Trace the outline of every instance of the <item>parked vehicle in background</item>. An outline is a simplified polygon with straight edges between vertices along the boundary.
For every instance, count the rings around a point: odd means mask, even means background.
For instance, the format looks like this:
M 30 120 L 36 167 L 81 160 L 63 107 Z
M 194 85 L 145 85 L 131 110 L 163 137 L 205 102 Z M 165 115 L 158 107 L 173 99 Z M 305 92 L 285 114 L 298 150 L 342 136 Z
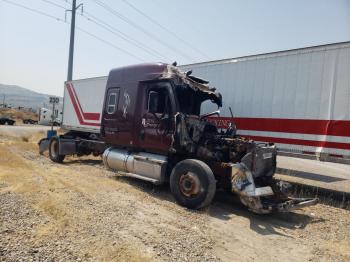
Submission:
M 225 99 L 220 117 L 213 119 L 219 127 L 226 128 L 231 121 L 229 106 L 231 106 L 239 134 L 258 141 L 275 143 L 280 150 L 301 153 L 311 153 L 321 157 L 334 156 L 350 158 L 350 73 L 350 42 L 346 42 L 249 56 L 186 65 L 180 67 L 185 70 L 193 70 L 193 73 L 204 79 L 209 79 L 212 85 L 219 88 Z M 208 112 L 213 110 L 209 102 L 204 108 Z
M 55 109 L 55 112 L 52 112 L 52 110 L 47 108 L 40 108 L 39 113 L 39 117 L 38 124 L 43 125 L 50 125 L 53 123 L 54 126 L 58 126 L 61 125 L 62 121 L 62 112 L 60 108 Z
M 66 130 L 65 134 L 42 139 L 39 143 L 41 153 L 47 148 L 52 161 L 62 163 L 66 155 L 103 155 L 104 165 L 110 169 L 123 172 L 128 175 L 157 184 L 170 183 L 171 190 L 177 202 L 185 207 L 197 209 L 208 206 L 211 202 L 218 187 L 238 195 L 242 203 L 255 213 L 269 213 L 275 211 L 286 211 L 318 203 L 316 199 L 305 199 L 289 197 L 289 184 L 273 179 L 276 167 L 276 147 L 270 143 L 258 144 L 253 141 L 237 135 L 233 120 L 226 130 L 221 130 L 207 119 L 220 114 L 218 110 L 222 105 L 222 95 L 209 86 L 208 82 L 179 70 L 176 66 L 160 63 L 150 63 L 119 68 L 112 70 L 107 77 L 78 80 L 66 82 L 64 92 L 64 105 L 62 129 Z M 200 114 L 203 103 L 212 103 L 217 108 L 212 113 Z
M 29 119 L 23 119 L 23 123 L 26 124 L 38 124 L 38 121 L 37 120 Z
M 7 117 L 0 117 L 0 125 L 14 125 L 16 121 Z

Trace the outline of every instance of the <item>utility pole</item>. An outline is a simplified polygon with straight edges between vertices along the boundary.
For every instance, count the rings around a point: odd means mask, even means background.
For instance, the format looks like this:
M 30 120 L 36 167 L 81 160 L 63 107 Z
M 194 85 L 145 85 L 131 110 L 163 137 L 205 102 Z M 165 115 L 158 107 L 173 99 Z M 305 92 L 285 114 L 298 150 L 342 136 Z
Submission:
M 76 6 L 76 0 L 72 0 L 72 9 L 70 10 L 66 10 L 66 14 L 67 12 L 71 12 L 72 13 L 71 18 L 71 23 L 70 40 L 69 53 L 68 70 L 67 81 L 71 81 L 72 79 L 73 71 L 73 67 L 74 47 L 75 29 L 75 25 L 76 11 L 80 6 L 83 13 L 83 4 L 78 4 L 80 5 Z
M 71 81 L 72 80 L 73 68 L 73 63 L 74 45 L 75 27 L 75 23 L 76 5 L 76 0 L 73 0 L 72 2 L 72 6 L 71 13 L 72 11 L 71 20 L 71 27 L 70 38 L 69 55 L 68 68 L 68 72 L 67 81 Z

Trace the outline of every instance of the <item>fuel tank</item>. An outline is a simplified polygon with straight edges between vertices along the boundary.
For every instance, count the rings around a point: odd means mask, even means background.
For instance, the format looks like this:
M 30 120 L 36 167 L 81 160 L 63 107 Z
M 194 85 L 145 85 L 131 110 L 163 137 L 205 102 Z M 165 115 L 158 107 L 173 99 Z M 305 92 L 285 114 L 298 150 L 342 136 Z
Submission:
M 155 184 L 162 184 L 165 179 L 165 175 L 167 164 L 167 157 L 162 155 L 155 154 L 143 152 L 131 152 L 127 150 L 110 147 L 111 148 L 106 149 L 102 156 L 104 165 L 109 169 L 126 173 L 127 175 L 148 181 L 149 181 Z

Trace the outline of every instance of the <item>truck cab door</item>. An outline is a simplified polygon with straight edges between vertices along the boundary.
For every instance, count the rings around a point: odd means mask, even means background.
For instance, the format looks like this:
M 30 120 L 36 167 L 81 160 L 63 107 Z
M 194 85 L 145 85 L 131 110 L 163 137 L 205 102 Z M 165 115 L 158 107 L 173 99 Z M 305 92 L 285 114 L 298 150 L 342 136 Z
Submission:
M 154 83 L 148 83 L 144 89 L 144 98 L 141 116 L 141 125 L 139 137 L 139 145 L 143 148 L 147 150 L 165 154 L 167 154 L 172 142 L 172 136 L 174 132 L 175 125 L 174 124 L 175 100 L 173 95 L 173 91 L 169 82 L 156 82 Z

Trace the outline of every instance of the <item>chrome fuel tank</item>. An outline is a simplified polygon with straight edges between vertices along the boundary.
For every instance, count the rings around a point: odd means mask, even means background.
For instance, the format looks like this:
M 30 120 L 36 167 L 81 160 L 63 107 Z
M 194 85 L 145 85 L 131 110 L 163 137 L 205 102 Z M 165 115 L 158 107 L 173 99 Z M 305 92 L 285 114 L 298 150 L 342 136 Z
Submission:
M 115 171 L 120 171 L 126 173 L 130 176 L 149 181 L 156 184 L 160 184 L 164 182 L 165 175 L 167 163 L 167 157 L 161 155 L 143 152 L 130 152 L 124 149 L 118 149 L 113 147 L 106 149 L 102 156 L 104 165 L 108 168 Z

